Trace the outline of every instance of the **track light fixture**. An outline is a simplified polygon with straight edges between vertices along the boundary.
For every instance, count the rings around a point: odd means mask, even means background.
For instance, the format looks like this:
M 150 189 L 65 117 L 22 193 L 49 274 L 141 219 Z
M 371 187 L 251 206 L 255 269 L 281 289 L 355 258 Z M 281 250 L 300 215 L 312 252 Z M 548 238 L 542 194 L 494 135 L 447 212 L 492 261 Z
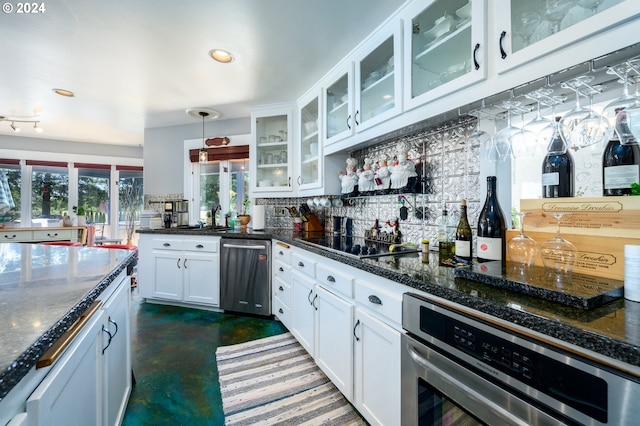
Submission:
M 38 133 L 43 133 L 43 128 L 39 126 L 40 121 L 36 119 L 31 119 L 15 117 L 10 118 L 5 116 L 0 116 L 0 123 L 5 122 L 10 122 L 10 127 L 14 133 L 18 133 L 22 130 L 21 127 L 17 126 L 16 123 L 33 123 L 33 129 Z

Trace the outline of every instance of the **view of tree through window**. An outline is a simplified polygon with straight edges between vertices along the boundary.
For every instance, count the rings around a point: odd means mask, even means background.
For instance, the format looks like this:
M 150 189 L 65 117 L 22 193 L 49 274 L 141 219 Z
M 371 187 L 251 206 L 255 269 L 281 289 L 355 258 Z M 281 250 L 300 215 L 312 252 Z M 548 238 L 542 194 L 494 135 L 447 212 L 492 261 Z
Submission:
M 200 183 L 200 210 L 199 218 L 203 221 L 207 221 L 208 214 L 211 210 L 214 204 L 219 205 L 220 203 L 220 162 L 213 162 L 208 164 L 201 166 Z M 218 211 L 215 218 L 216 224 L 223 224 L 225 223 L 220 221 L 225 212 Z
M 4 208 L 2 213 L 0 216 L 3 217 L 3 222 L 15 221 L 20 220 L 21 212 L 21 175 L 19 166 L 0 165 L 0 179 L 6 179 L 10 194 L 13 201 L 14 207 L 10 208 L 8 207 Z
M 119 189 L 119 218 L 118 218 L 120 234 L 127 243 L 131 243 L 136 236 L 134 232 L 136 226 L 139 225 L 140 214 L 144 205 L 143 182 L 143 173 L 140 171 L 121 171 L 118 185 Z
M 32 173 L 32 221 L 51 219 L 61 220 L 64 215 L 68 214 L 68 186 L 69 178 L 67 168 L 57 167 L 48 167 L 34 166 Z
M 246 165 L 246 160 L 231 160 L 230 165 L 231 176 L 230 183 L 230 211 L 239 214 L 243 213 L 245 209 L 244 204 L 246 203 L 248 209 L 249 193 L 249 174 Z
M 83 207 L 88 223 L 110 223 L 109 218 L 109 196 L 110 170 L 101 170 L 80 168 L 78 171 L 78 207 Z

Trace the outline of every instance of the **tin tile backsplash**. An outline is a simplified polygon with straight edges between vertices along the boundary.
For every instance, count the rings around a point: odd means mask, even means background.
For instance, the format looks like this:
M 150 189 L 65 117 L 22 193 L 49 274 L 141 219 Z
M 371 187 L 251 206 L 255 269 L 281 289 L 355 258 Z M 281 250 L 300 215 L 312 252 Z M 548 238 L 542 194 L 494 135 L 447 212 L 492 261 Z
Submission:
M 419 180 L 416 193 L 366 196 L 343 200 L 343 205 L 339 207 L 338 196 L 326 197 L 333 201 L 331 207 L 320 207 L 313 205 L 312 210 L 324 224 L 326 230 L 332 231 L 332 216 L 346 216 L 353 219 L 354 235 L 361 235 L 373 226 L 376 218 L 383 224 L 387 220 L 399 219 L 402 202 L 409 210 L 407 220 L 398 220 L 404 242 L 418 242 L 424 238 L 437 241 L 437 231 L 443 208 L 447 209 L 454 225 L 458 222 L 461 199 L 467 199 L 469 223 L 475 224 L 481 207 L 480 184 L 479 178 L 480 174 L 479 146 L 467 144 L 467 138 L 475 129 L 475 118 L 454 121 L 410 135 L 352 152 L 350 156 L 358 160 L 358 168 L 364 164 L 364 158 L 378 159 L 384 153 L 391 159 L 395 158 L 396 147 L 400 142 L 410 146 L 408 157 L 415 162 Z M 286 207 L 308 203 L 308 198 L 286 198 L 282 199 L 259 199 L 257 203 L 266 205 L 267 227 L 286 228 L 294 225 Z

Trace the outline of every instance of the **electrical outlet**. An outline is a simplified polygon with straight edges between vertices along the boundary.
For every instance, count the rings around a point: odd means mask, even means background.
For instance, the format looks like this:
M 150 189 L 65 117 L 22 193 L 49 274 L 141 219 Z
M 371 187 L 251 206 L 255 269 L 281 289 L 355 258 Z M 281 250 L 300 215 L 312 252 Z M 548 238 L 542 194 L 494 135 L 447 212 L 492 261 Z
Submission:
M 276 207 L 275 210 L 275 217 L 284 217 L 287 215 L 288 211 L 286 208 L 282 207 Z

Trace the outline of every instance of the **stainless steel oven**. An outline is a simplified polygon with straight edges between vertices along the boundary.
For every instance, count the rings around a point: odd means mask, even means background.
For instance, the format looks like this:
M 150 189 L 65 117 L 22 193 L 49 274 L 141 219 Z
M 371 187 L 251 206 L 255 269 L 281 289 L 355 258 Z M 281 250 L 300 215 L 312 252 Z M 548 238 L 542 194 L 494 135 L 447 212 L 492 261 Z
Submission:
M 403 327 L 407 332 L 402 339 L 402 425 L 477 425 L 547 425 L 570 424 L 595 425 L 626 425 L 637 424 L 640 414 L 640 384 L 638 378 L 558 348 L 531 335 L 521 334 L 451 305 L 441 305 L 413 293 L 405 293 L 403 300 Z

